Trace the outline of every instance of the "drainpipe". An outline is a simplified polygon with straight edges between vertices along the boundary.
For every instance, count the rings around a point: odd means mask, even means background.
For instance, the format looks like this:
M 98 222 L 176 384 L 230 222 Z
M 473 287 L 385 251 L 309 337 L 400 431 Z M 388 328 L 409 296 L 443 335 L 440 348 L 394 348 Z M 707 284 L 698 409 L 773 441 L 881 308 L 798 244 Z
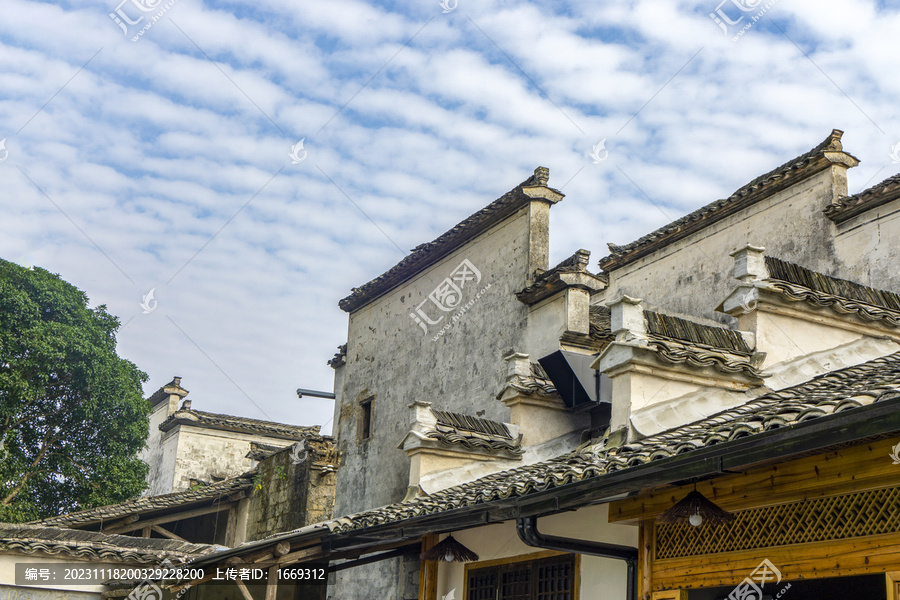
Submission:
M 636 600 L 637 582 L 637 568 L 638 552 L 637 548 L 621 545 L 553 536 L 541 534 L 537 528 L 537 517 L 532 517 L 517 518 L 517 532 L 521 540 L 526 544 L 534 547 L 557 550 L 620 560 L 625 560 L 627 567 L 627 577 L 626 600 Z

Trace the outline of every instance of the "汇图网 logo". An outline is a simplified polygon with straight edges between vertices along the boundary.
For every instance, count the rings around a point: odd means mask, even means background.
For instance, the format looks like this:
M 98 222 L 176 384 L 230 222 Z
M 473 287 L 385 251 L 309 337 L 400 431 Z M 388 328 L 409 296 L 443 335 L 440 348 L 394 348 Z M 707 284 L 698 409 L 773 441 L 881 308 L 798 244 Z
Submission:
M 480 283 L 482 279 L 482 275 L 479 269 L 469 259 L 465 259 L 442 281 L 409 315 L 427 336 L 430 326 L 439 325 L 444 321 L 448 313 L 457 312 L 442 327 L 440 335 L 449 329 L 480 297 L 492 284 L 487 285 L 463 306 L 462 299 L 471 287 Z

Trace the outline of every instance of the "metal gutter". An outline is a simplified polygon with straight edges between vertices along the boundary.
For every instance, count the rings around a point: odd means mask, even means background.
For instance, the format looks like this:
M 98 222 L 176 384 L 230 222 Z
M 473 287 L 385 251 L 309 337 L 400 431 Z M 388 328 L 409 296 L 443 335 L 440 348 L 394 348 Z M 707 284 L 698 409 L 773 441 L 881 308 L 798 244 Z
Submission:
M 517 532 L 520 539 L 527 545 L 534 547 L 596 556 L 600 557 L 625 561 L 627 566 L 626 595 L 626 600 L 636 600 L 638 549 L 628 546 L 541 534 L 537 527 L 537 517 L 526 517 L 517 519 Z

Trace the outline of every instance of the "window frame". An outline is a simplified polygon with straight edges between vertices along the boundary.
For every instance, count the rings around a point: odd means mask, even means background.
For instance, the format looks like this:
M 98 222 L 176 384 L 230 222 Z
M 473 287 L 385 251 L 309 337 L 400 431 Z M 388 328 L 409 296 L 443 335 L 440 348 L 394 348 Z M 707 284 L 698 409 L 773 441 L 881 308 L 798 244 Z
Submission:
M 473 571 L 492 571 L 497 573 L 499 586 L 499 577 L 503 572 L 516 570 L 527 566 L 536 577 L 536 568 L 543 563 L 555 562 L 561 559 L 570 559 L 572 566 L 572 575 L 571 579 L 572 591 L 572 600 L 579 600 L 580 592 L 580 577 L 581 555 L 550 550 L 530 554 L 513 556 L 505 558 L 464 564 L 464 591 L 463 600 L 470 600 L 470 577 Z M 532 588 L 532 597 L 536 594 L 537 590 Z
M 357 428 L 357 438 L 360 443 L 365 442 L 371 439 L 374 429 L 374 409 L 375 395 L 367 395 L 358 401 L 359 410 Z

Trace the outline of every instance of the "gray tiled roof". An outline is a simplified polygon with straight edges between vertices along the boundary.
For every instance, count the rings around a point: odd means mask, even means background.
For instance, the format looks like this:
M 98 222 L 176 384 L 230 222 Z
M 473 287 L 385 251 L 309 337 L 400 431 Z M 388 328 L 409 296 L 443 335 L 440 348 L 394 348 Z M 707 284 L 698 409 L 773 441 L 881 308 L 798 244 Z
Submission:
M 892 292 L 873 288 L 854 282 L 825 275 L 785 261 L 767 255 L 765 259 L 770 281 L 774 279 L 806 288 L 817 293 L 803 298 L 816 303 L 816 298 L 833 297 L 839 297 L 852 302 L 860 302 L 870 306 L 883 308 L 895 312 L 900 312 L 900 295 Z M 790 287 L 783 287 L 782 291 L 790 290 Z
M 837 223 L 841 223 L 863 212 L 900 198 L 900 172 L 871 187 L 859 193 L 841 198 L 824 209 L 826 216 Z
M 515 294 L 522 303 L 532 305 L 569 286 L 559 275 L 569 273 L 578 273 L 594 281 L 593 286 L 598 287 L 608 282 L 608 277 L 604 274 L 597 275 L 586 270 L 590 259 L 590 251 L 581 249 L 554 267 L 538 274 L 530 285 Z
M 688 343 L 723 349 L 728 351 L 749 354 L 751 350 L 742 336 L 736 331 L 724 328 L 705 325 L 681 318 L 656 312 L 644 310 L 644 314 L 650 335 L 673 339 Z
M 548 397 L 557 397 L 557 391 L 554 384 L 541 365 L 537 362 L 530 362 L 530 374 L 526 376 L 520 375 L 511 375 L 507 380 L 504 386 L 496 396 L 499 400 L 509 388 L 527 394 Z
M 148 513 L 207 502 L 224 497 L 237 492 L 248 490 L 252 487 L 252 474 L 248 473 L 239 476 L 196 488 L 168 494 L 136 498 L 120 503 L 70 513 L 34 522 L 32 524 L 72 527 L 79 527 L 103 521 L 109 521 L 136 514 Z
M 175 563 L 183 562 L 215 550 L 215 546 L 167 539 L 147 538 L 105 534 L 98 532 L 22 524 L 0 523 L 0 551 L 34 554 L 77 557 L 93 561 L 108 561 L 158 564 L 167 558 Z
M 730 329 L 705 325 L 677 317 L 645 310 L 644 315 L 648 330 L 649 345 L 656 351 L 659 358 L 672 363 L 686 363 L 698 368 L 707 367 L 730 373 L 742 372 L 761 382 L 762 374 L 754 364 L 755 356 L 740 333 Z
M 187 408 L 182 408 L 174 413 L 159 425 L 161 431 L 168 431 L 178 425 L 186 425 L 269 436 L 298 441 L 311 435 L 318 435 L 321 426 L 298 426 L 229 415 L 205 412 Z
M 519 497 L 582 480 L 601 476 L 676 455 L 868 405 L 890 398 L 900 398 L 900 352 L 879 359 L 818 376 L 802 384 L 760 396 L 738 407 L 723 411 L 705 419 L 614 448 L 606 448 L 601 444 L 572 452 L 554 459 L 498 473 L 421 497 L 324 523 L 331 531 L 348 531 L 513 497 Z
M 549 170 L 543 167 L 538 167 L 532 176 L 484 208 L 473 214 L 431 242 L 419 245 L 393 267 L 381 275 L 358 288 L 353 288 L 352 293 L 339 302 L 339 306 L 343 311 L 351 312 L 384 294 L 428 266 L 436 262 L 467 241 L 510 216 L 534 199 L 523 192 L 523 187 L 534 186 L 546 186 L 549 176 Z
M 830 163 L 824 159 L 824 152 L 842 151 L 841 138 L 843 132 L 835 129 L 825 140 L 809 151 L 756 178 L 736 191 L 727 198 L 714 201 L 646 235 L 631 243 L 621 246 L 609 244 L 610 255 L 599 260 L 600 267 L 606 271 L 620 267 L 650 252 L 655 248 L 660 247 L 705 227 L 727 216 L 796 181 L 798 177 L 805 177 L 827 167 Z
M 454 412 L 431 409 L 437 420 L 435 429 L 426 433 L 426 437 L 433 439 L 447 445 L 460 445 L 467 448 L 494 451 L 505 451 L 518 456 L 523 453 L 521 446 L 521 438 L 513 438 L 506 426 L 502 423 L 490 420 Z

